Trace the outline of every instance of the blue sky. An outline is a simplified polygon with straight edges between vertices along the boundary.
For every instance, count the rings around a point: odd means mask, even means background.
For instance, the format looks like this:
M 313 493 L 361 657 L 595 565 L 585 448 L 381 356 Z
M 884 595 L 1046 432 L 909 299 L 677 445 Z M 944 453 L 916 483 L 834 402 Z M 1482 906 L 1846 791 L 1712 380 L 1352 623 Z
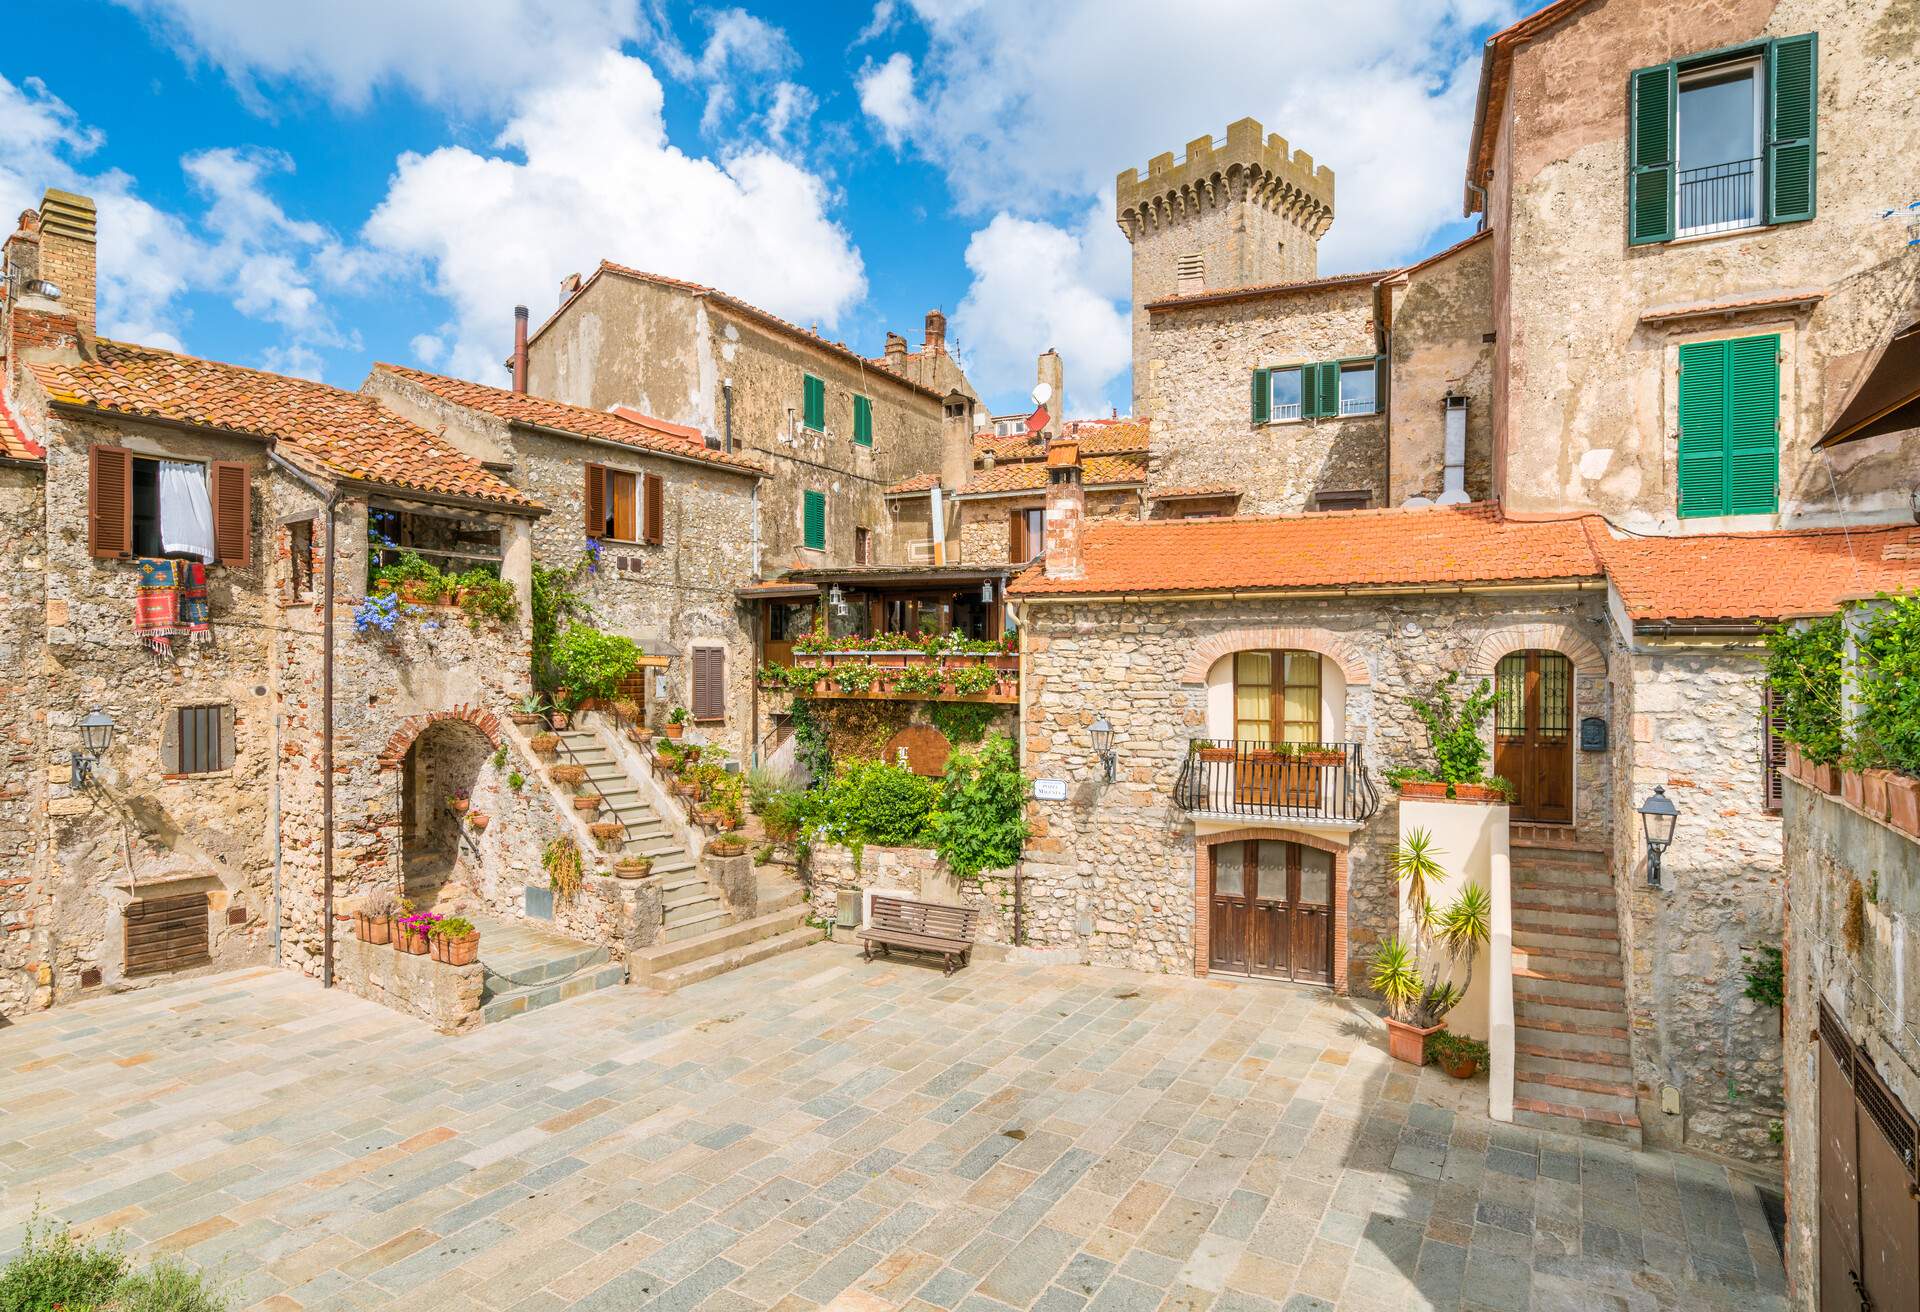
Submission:
M 943 307 L 971 375 L 997 410 L 1022 403 L 1039 350 L 1061 349 L 1074 413 L 1128 405 L 1127 246 L 1111 220 L 1113 175 L 1249 114 L 1337 171 L 1336 224 L 1322 244 L 1322 273 L 1412 260 L 1461 236 L 1459 187 L 1481 42 L 1514 14 L 1512 0 L 1359 0 L 1337 10 L 1300 0 L 1216 0 L 1199 10 L 1144 0 L 907 0 L 693 7 L 648 0 L 73 0 L 14 11 L 0 65 L 0 209 L 11 215 L 51 184 L 89 192 L 101 201 L 102 329 L 119 336 L 355 387 L 376 358 L 500 382 L 515 301 L 549 313 L 562 275 L 605 258 L 718 285 L 875 355 L 888 328 L 918 344 L 925 310 Z

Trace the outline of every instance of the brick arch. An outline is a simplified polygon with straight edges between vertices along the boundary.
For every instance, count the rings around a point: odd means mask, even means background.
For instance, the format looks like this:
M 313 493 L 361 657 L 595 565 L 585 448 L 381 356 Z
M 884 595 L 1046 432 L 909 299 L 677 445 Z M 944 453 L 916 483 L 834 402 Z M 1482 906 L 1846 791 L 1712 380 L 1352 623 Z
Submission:
M 1597 644 L 1568 625 L 1547 621 L 1493 628 L 1482 635 L 1463 668 L 1469 677 L 1493 678 L 1499 659 L 1514 652 L 1535 649 L 1556 651 L 1568 657 L 1577 675 L 1602 676 L 1607 672 L 1605 655 Z
M 1334 859 L 1330 915 L 1332 938 L 1332 990 L 1337 996 L 1350 994 L 1348 913 L 1349 847 L 1326 837 L 1294 828 L 1256 825 L 1194 836 L 1193 930 L 1194 974 L 1201 978 L 1209 974 L 1210 892 L 1211 847 L 1224 843 L 1256 839 L 1293 842 L 1331 853 Z
M 1342 671 L 1349 687 L 1371 685 L 1371 675 L 1362 653 L 1349 639 L 1328 629 L 1291 626 L 1231 629 L 1211 635 L 1194 644 L 1181 675 L 1183 684 L 1204 684 L 1209 670 L 1219 660 L 1238 651 L 1268 649 L 1296 649 L 1316 652 L 1332 660 Z
M 447 710 L 406 717 L 390 737 L 379 758 L 379 769 L 396 770 L 402 767 L 407 753 L 419 736 L 432 724 L 449 720 L 463 722 L 479 730 L 496 750 L 501 744 L 499 718 L 480 705 L 464 704 Z

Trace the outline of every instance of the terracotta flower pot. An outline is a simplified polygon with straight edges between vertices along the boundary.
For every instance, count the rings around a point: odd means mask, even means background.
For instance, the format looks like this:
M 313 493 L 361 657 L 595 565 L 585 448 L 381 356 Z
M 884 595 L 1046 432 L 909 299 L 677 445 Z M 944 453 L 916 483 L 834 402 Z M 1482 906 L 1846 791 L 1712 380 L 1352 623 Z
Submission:
M 560 711 L 553 711 L 549 717 L 551 725 L 556 729 L 565 729 L 571 721 L 568 713 Z
M 1454 786 L 1454 800 L 1498 803 L 1505 801 L 1505 796 L 1500 790 L 1486 785 L 1461 783 Z
M 1214 747 L 1198 749 L 1197 755 L 1201 761 L 1221 763 L 1231 762 L 1235 755 L 1234 749 Z
M 372 945 L 387 945 L 391 942 L 393 923 L 391 917 L 367 917 L 367 930 L 364 940 Z
M 614 861 L 613 870 L 617 878 L 631 880 L 642 878 L 651 872 L 652 862 L 650 858 L 642 857 L 624 857 Z
M 434 961 L 455 966 L 472 964 L 476 958 L 480 934 L 476 931 L 463 937 L 455 938 L 442 936 L 430 939 L 430 952 Z
M 540 734 L 531 738 L 529 744 L 535 754 L 543 758 L 552 758 L 557 752 L 559 741 L 557 735 L 549 734 Z
M 684 724 L 670 723 L 664 726 L 663 732 L 668 739 L 676 741 L 682 738 L 685 730 Z
M 1789 742 L 1786 746 L 1785 772 L 1790 777 L 1804 781 L 1805 777 L 1804 771 L 1806 766 L 1805 760 L 1796 744 Z
M 404 929 L 397 941 L 398 950 L 411 955 L 425 955 L 429 949 L 429 940 L 426 934 L 417 930 Z
M 1840 778 L 1838 768 L 1832 765 L 1807 762 L 1805 782 L 1810 786 L 1827 795 L 1836 795 L 1840 790 Z
M 1478 1072 L 1478 1063 L 1474 1057 L 1450 1054 L 1439 1059 L 1439 1063 L 1449 1076 L 1459 1080 L 1471 1079 Z
M 1889 816 L 1890 781 L 1897 777 L 1893 771 L 1882 769 L 1870 769 L 1862 773 L 1863 810 L 1874 820 L 1885 821 Z
M 597 812 L 601 805 L 603 799 L 597 794 L 577 795 L 572 799 L 575 810 L 582 812 Z
M 1889 823 L 1895 828 L 1911 836 L 1920 838 L 1920 778 L 1895 773 L 1888 780 Z
M 539 723 L 540 717 L 536 714 L 524 712 L 514 712 L 509 715 L 511 720 L 515 725 L 528 726 Z
M 1438 1024 L 1423 1028 L 1387 1017 L 1386 1022 L 1389 1034 L 1389 1052 L 1394 1059 L 1418 1066 L 1425 1065 L 1425 1041 L 1428 1036 L 1444 1027 Z
M 456 814 L 465 814 L 470 808 L 470 799 L 463 799 L 457 798 L 450 801 L 449 806 Z
M 1840 777 L 1840 794 L 1844 802 L 1858 809 L 1865 810 L 1865 781 L 1863 775 L 1855 771 L 1844 771 Z
M 1403 798 L 1424 799 L 1444 799 L 1447 795 L 1447 785 L 1442 782 L 1408 780 L 1397 785 L 1400 794 Z
M 468 816 L 468 824 L 477 832 L 483 833 L 490 823 L 491 817 L 487 813 L 471 812 Z

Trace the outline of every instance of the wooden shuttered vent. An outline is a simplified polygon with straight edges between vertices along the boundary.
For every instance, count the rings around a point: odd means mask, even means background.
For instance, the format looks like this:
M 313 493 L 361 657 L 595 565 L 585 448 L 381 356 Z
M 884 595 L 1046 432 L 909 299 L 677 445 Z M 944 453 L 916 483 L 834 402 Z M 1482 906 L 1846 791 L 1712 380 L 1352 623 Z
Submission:
M 87 511 L 89 551 L 93 557 L 105 559 L 129 559 L 133 554 L 134 491 L 133 454 L 124 448 L 96 444 L 90 448 Z M 244 568 L 250 561 L 252 532 L 251 470 L 243 461 L 216 461 L 208 466 L 209 494 L 214 526 L 214 562 Z
M 207 894 L 195 893 L 168 897 L 142 898 L 129 904 L 124 913 L 125 939 L 124 974 L 134 976 L 170 972 L 210 963 Z
M 692 715 L 697 720 L 724 720 L 726 708 L 725 681 L 725 654 L 723 649 L 714 647 L 697 647 L 691 653 L 692 689 Z

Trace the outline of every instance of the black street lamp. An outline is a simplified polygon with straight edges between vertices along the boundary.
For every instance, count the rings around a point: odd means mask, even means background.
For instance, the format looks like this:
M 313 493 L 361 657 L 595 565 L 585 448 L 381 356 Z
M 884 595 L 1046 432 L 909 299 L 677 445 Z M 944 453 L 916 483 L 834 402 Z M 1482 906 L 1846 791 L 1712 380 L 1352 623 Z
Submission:
M 96 707 L 80 720 L 79 725 L 85 750 L 73 752 L 71 756 L 71 787 L 83 788 L 92 776 L 94 767 L 110 746 L 115 726 L 111 718 Z
M 1636 809 L 1642 819 L 1648 854 L 1648 884 L 1653 887 L 1661 887 L 1661 857 L 1672 841 L 1679 813 L 1676 806 L 1665 794 L 1664 786 L 1656 786 L 1652 795 Z
M 1113 732 L 1111 725 L 1103 715 L 1091 724 L 1089 732 L 1093 751 L 1103 765 L 1105 783 L 1114 783 L 1116 776 L 1116 755 L 1112 748 Z

